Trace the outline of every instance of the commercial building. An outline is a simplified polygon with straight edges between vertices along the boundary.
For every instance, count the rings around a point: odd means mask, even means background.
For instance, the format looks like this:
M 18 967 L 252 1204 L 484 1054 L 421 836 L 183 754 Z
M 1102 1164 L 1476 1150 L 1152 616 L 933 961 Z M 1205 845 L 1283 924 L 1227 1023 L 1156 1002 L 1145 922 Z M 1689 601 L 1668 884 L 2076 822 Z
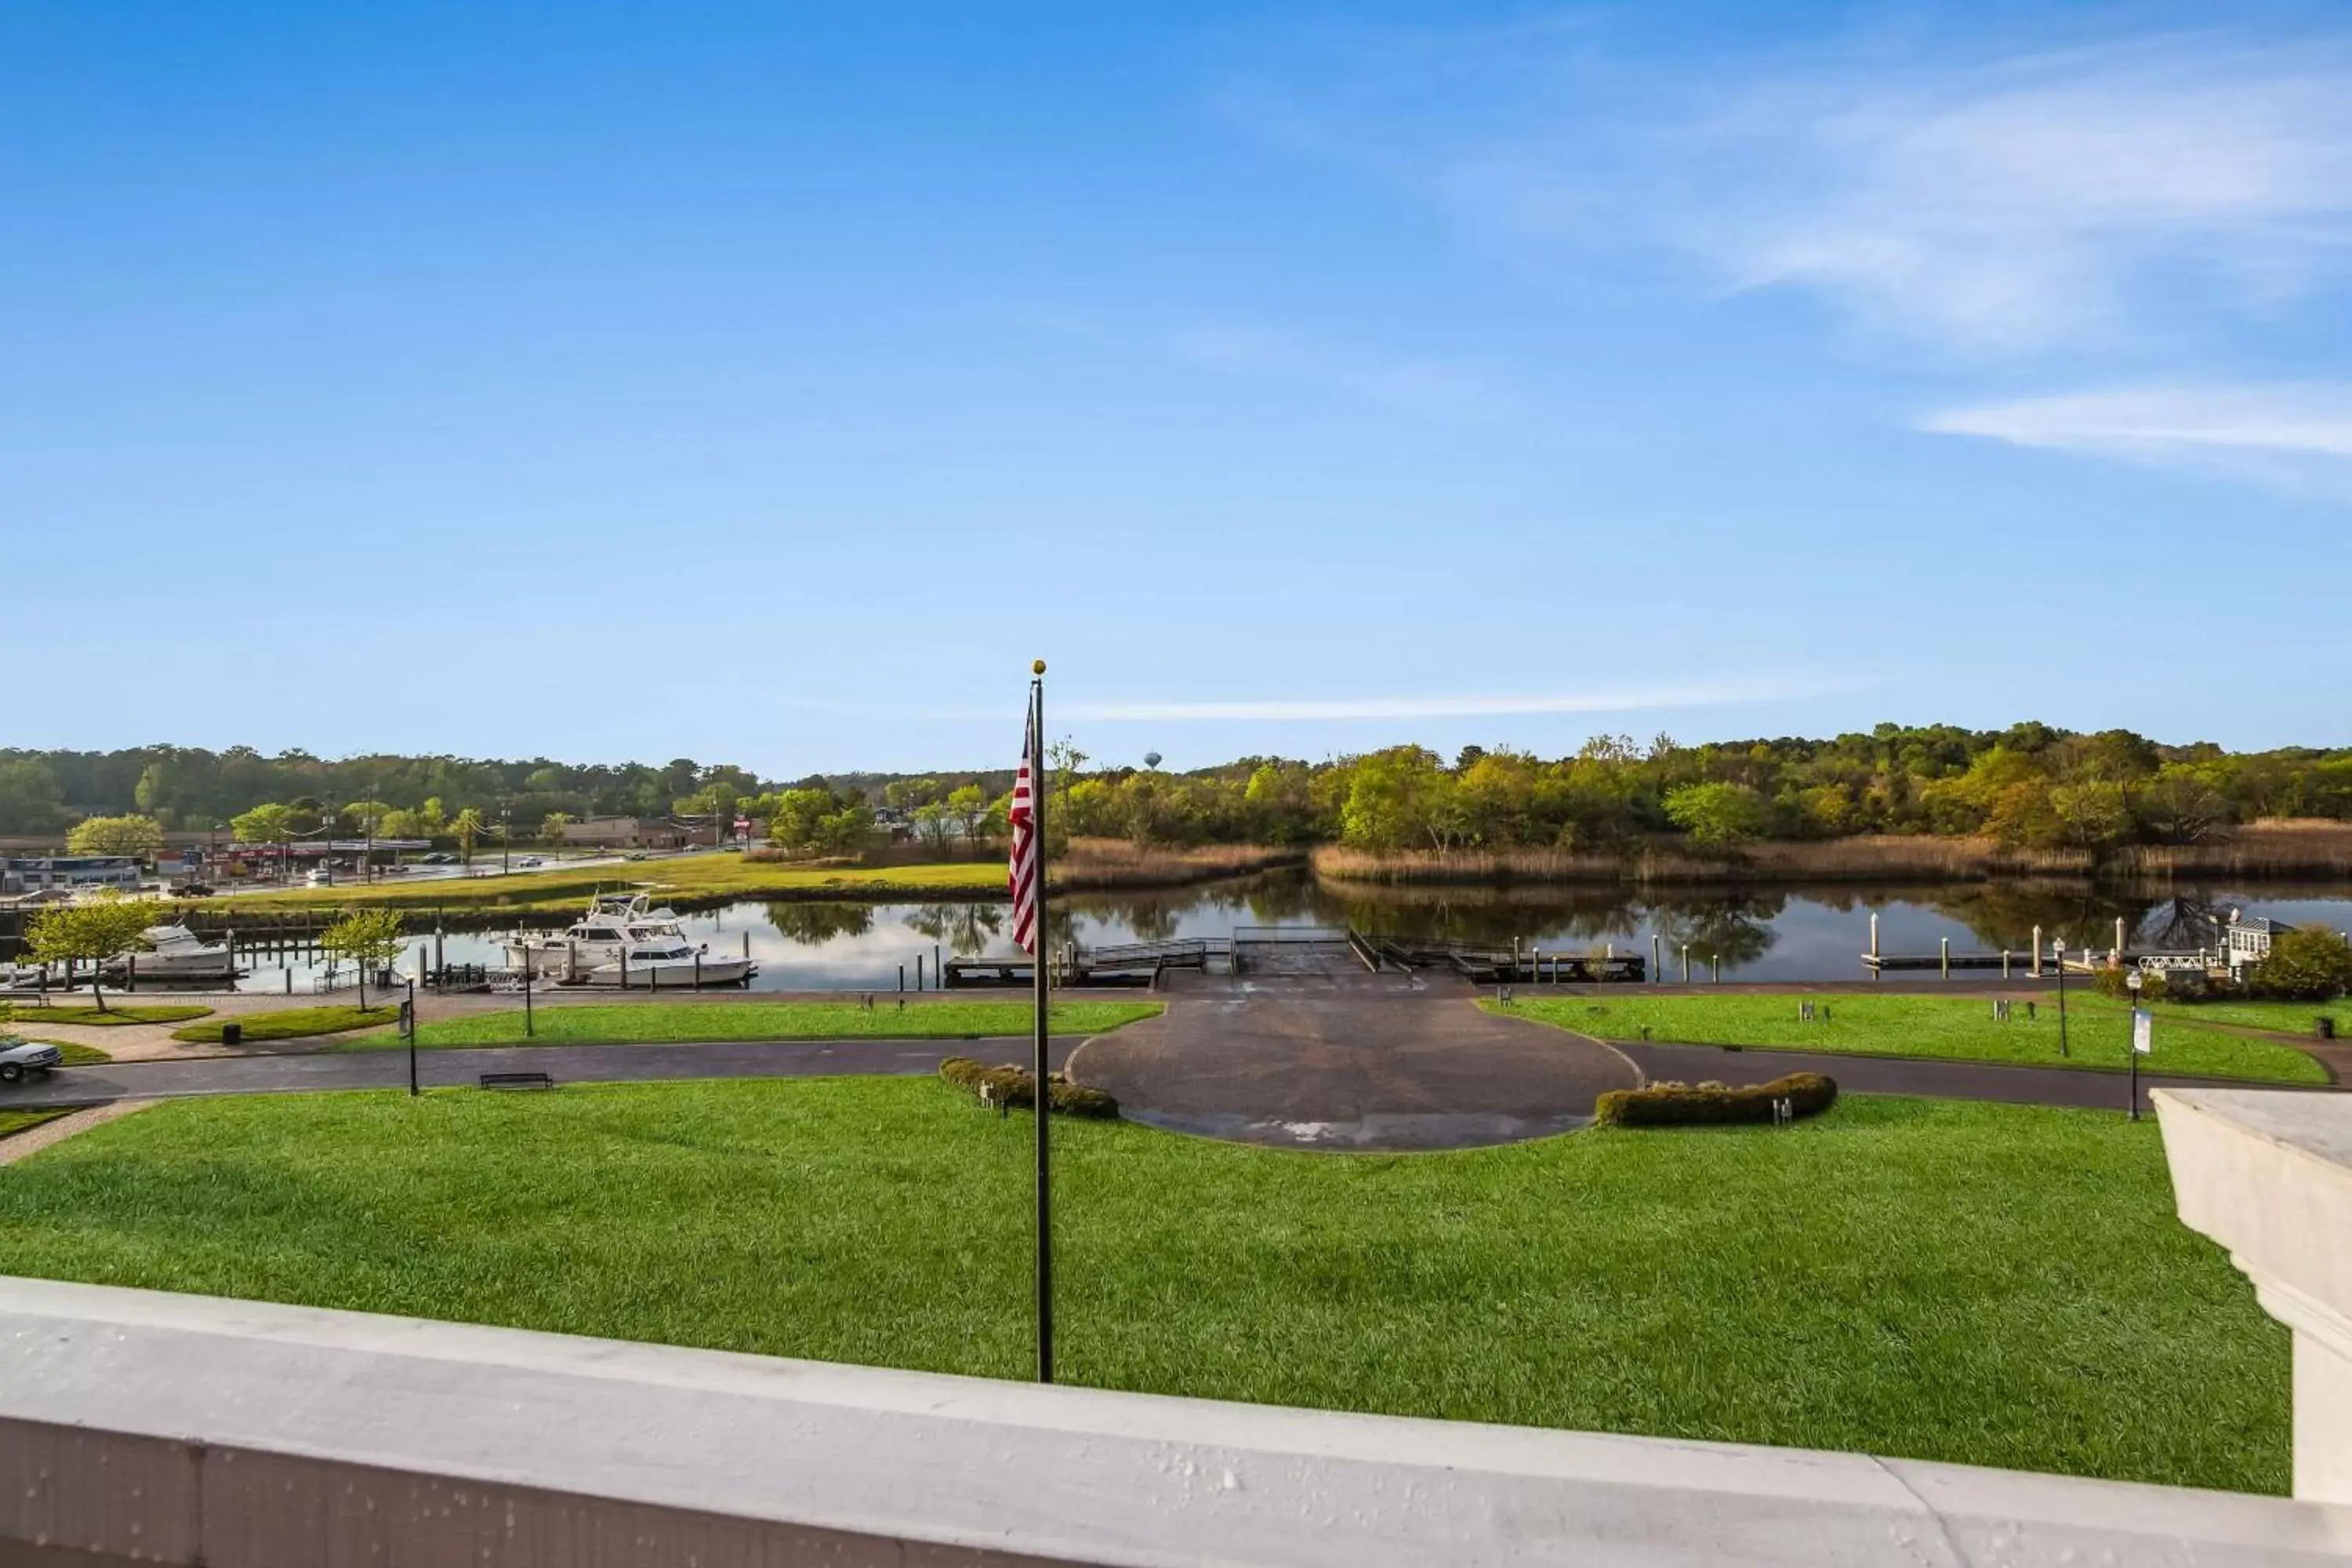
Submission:
M 142 864 L 135 857 L 96 855 L 35 855 L 12 857 L 0 861 L 0 893 L 24 893 L 62 889 L 114 888 L 135 890 L 142 882 Z

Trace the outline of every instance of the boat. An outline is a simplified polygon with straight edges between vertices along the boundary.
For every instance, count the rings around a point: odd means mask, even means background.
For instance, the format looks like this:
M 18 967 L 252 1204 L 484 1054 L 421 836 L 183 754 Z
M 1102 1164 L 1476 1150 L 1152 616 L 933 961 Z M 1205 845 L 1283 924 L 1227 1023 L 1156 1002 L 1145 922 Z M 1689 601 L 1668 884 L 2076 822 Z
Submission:
M 597 964 L 580 976 L 587 985 L 658 989 L 723 986 L 747 984 L 758 972 L 757 963 L 748 958 L 709 952 L 706 944 L 698 948 L 675 934 L 626 942 L 614 962 Z
M 225 980 L 236 977 L 234 952 L 226 942 L 207 942 L 183 924 L 165 924 L 148 927 L 142 935 L 148 948 L 120 954 L 103 965 L 107 972 L 126 973 L 139 980 Z
M 584 915 L 559 933 L 517 931 L 502 942 L 509 966 L 562 979 L 585 979 L 599 964 L 617 964 L 629 942 L 684 943 L 687 940 L 676 911 L 652 905 L 647 893 L 597 895 Z

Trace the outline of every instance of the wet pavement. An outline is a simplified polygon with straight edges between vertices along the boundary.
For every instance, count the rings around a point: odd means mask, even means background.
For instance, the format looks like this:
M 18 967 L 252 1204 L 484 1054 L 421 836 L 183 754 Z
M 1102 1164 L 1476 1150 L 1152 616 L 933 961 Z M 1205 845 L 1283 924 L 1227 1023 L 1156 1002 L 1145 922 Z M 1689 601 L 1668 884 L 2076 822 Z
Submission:
M 1467 984 L 1427 973 L 1376 975 L 1335 964 L 1326 973 L 1177 977 L 1168 1013 L 1089 1041 L 1072 1059 L 1072 1078 L 1116 1096 L 1124 1117 L 1169 1130 L 1265 1145 L 1353 1151 L 1422 1151 L 1505 1143 L 1570 1131 L 1590 1121 L 1598 1094 L 1638 1082 L 1636 1068 L 1613 1048 L 1575 1034 L 1481 1012 Z

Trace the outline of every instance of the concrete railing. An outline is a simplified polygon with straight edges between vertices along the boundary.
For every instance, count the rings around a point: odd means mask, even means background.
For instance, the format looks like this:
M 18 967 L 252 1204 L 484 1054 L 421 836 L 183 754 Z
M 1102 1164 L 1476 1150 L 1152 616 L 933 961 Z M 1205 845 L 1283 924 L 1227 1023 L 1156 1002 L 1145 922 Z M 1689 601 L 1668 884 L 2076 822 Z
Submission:
M 0 1279 L 0 1563 L 156 1563 L 224 1568 L 341 1568 L 341 1564 L 832 1565 L 1285 1563 L 1969 1564 L 2321 1563 L 2352 1552 L 2352 1510 L 2301 1502 L 1821 1453 L 1307 1412 L 910 1373 L 42 1281 Z
M 2294 1491 L 2298 1498 L 2352 1505 L 2352 1096 L 2237 1089 L 2160 1089 L 2154 1091 L 2182 1222 L 2221 1243 L 2253 1283 L 2261 1305 L 2294 1332 Z

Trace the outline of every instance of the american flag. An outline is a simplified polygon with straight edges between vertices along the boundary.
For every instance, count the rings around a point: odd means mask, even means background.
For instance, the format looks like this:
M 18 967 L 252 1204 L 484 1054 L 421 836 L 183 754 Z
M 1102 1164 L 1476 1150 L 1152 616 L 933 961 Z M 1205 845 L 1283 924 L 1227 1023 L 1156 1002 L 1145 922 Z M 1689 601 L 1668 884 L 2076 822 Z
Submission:
M 1035 766 L 1037 735 L 1034 708 L 1025 725 L 1024 749 L 1013 785 L 1008 817 L 1011 833 L 1009 881 L 1013 905 L 1013 941 L 1024 951 L 1034 955 L 1038 952 L 1036 936 L 1040 850 L 1033 795 L 1034 776 L 1043 771 Z

